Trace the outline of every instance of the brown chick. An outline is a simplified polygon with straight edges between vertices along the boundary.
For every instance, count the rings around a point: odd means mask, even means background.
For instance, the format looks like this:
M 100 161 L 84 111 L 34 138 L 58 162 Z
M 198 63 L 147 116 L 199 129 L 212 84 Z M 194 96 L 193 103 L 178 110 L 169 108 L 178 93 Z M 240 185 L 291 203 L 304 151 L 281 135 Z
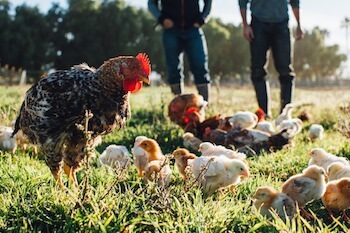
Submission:
M 326 186 L 325 177 L 325 172 L 323 168 L 316 165 L 311 165 L 304 170 L 302 174 L 297 174 L 292 176 L 283 184 L 282 188 L 282 192 L 286 194 L 292 198 L 298 205 L 301 212 L 305 218 L 309 219 L 313 219 L 313 216 L 307 212 L 304 208 L 306 204 L 314 200 L 321 199 L 325 191 Z
M 343 215 L 342 215 L 344 220 L 346 221 L 350 221 L 350 217 L 346 215 L 346 210 L 350 208 L 350 178 L 342 178 L 338 180 L 330 181 L 326 186 L 326 190 L 322 198 L 322 201 L 326 208 L 327 208 L 329 216 L 333 218 L 333 214 L 332 211 L 334 210 L 338 211 L 342 211 Z
M 198 157 L 194 154 L 189 152 L 187 149 L 183 148 L 179 148 L 172 153 L 175 160 L 175 163 L 181 175 L 183 176 L 184 180 L 187 180 L 188 177 L 187 176 L 185 170 L 188 165 L 188 160 L 197 158 Z
M 138 147 L 140 147 L 146 151 L 149 155 L 148 160 L 148 162 L 150 162 L 154 160 L 158 160 L 163 161 L 165 158 L 164 154 L 163 154 L 159 145 L 156 140 L 147 138 L 149 139 L 142 140 Z

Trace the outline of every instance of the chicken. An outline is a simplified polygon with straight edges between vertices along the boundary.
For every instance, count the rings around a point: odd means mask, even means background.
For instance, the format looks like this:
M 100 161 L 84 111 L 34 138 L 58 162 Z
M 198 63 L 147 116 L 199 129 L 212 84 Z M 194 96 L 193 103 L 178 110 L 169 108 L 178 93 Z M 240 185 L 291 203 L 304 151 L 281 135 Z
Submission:
M 149 139 L 142 140 L 139 145 L 139 147 L 146 151 L 148 154 L 148 162 L 150 162 L 154 160 L 158 160 L 163 161 L 165 160 L 165 156 L 162 151 L 157 141 L 153 139 L 147 138 Z
M 144 176 L 143 175 L 143 173 L 148 163 L 148 162 L 149 157 L 147 152 L 138 145 L 144 140 L 148 138 L 144 136 L 137 136 L 135 139 L 133 148 L 131 150 L 134 157 L 134 163 L 138 171 L 140 177 Z
M 196 137 L 195 137 L 193 133 L 189 132 L 185 132 L 183 135 L 183 146 L 186 148 L 191 149 L 197 151 L 199 147 L 199 146 L 202 142 L 203 141 Z
M 226 138 L 227 136 L 227 132 L 223 130 L 219 129 L 212 129 L 208 128 L 205 131 L 204 135 L 203 133 L 203 141 L 208 141 L 218 145 L 225 145 Z
M 193 159 L 188 160 L 188 163 L 192 172 L 197 180 L 198 180 L 199 184 L 202 189 L 203 193 L 206 197 L 211 196 L 216 190 L 232 185 L 238 184 L 241 180 L 241 176 L 245 177 L 249 177 L 249 168 L 247 164 L 242 161 L 238 159 L 230 159 L 223 156 L 216 157 L 208 156 L 204 156 Z
M 112 144 L 107 147 L 99 157 L 97 165 L 100 167 L 101 165 L 105 165 L 113 169 L 123 170 L 127 170 L 130 166 L 130 161 L 131 155 L 126 147 L 122 145 L 118 145 Z
M 292 114 L 291 116 L 292 110 L 295 107 L 290 103 L 286 105 L 285 106 L 279 116 L 277 116 L 277 117 L 274 122 L 275 122 L 276 127 L 277 126 L 284 120 L 288 120 L 292 119 Z
M 202 156 L 226 156 L 227 158 L 244 160 L 246 159 L 246 155 L 243 153 L 238 152 L 227 148 L 221 145 L 215 145 L 209 142 L 204 142 L 200 144 L 198 151 L 202 152 Z
M 343 157 L 339 157 L 334 155 L 327 152 L 322 148 L 315 148 L 311 150 L 308 153 L 311 157 L 308 163 L 309 166 L 314 164 L 319 166 L 326 170 L 331 163 L 336 162 L 340 162 L 344 164 L 345 165 L 349 165 L 349 163 L 347 159 Z
M 350 179 L 350 165 L 346 165 L 341 162 L 334 162 L 330 164 L 327 169 L 328 181 L 330 181 L 340 179 L 344 177 L 349 177 Z
M 62 168 L 72 182 L 77 186 L 76 172 L 81 167 L 83 159 L 86 158 L 86 148 L 93 147 L 95 139 L 101 135 L 105 135 L 123 127 L 130 114 L 129 94 L 140 90 L 143 82 L 149 84 L 150 62 L 146 54 L 139 54 L 135 57 L 131 56 L 121 56 L 107 60 L 97 70 L 84 64 L 75 66 L 68 70 L 62 70 L 49 74 L 41 79 L 27 91 L 15 124 L 14 135 L 21 129 L 33 144 L 39 144 L 48 166 L 58 184 L 62 187 Z M 87 133 L 91 134 L 90 139 L 86 139 Z M 88 131 L 86 134 L 83 128 Z
M 251 129 L 255 127 L 258 121 L 258 117 L 256 114 L 249 111 L 238 111 L 229 119 L 229 123 L 232 125 L 233 129 Z
M 172 154 L 175 160 L 175 164 L 178 169 L 180 174 L 182 175 L 184 180 L 187 180 L 186 168 L 187 168 L 189 159 L 194 159 L 198 157 L 195 154 L 191 153 L 186 149 L 182 148 L 178 148 L 180 149 L 176 149 Z
M 324 134 L 324 129 L 322 125 L 318 124 L 312 124 L 309 129 L 309 137 L 311 141 L 320 140 L 323 138 Z
M 272 123 L 268 121 L 264 120 L 265 121 L 259 121 L 256 126 L 255 129 L 269 134 L 272 135 L 276 133 L 276 131 Z
M 16 150 L 17 149 L 17 145 L 16 138 L 12 138 L 13 130 L 11 127 L 5 126 L 0 126 L 0 151 L 7 151 L 13 154 Z
M 322 198 L 322 201 L 328 211 L 329 216 L 333 218 L 333 214 L 332 211 L 334 210 L 338 211 L 342 211 L 343 215 L 343 219 L 348 222 L 349 220 L 350 222 L 350 217 L 346 215 L 346 210 L 350 208 L 350 178 L 340 178 L 342 179 L 332 181 L 326 184 L 326 190 Z
M 258 122 L 265 121 L 265 120 L 267 116 L 263 109 L 262 108 L 258 108 L 258 110 L 254 113 L 256 114 L 258 118 Z
M 169 164 L 168 164 L 164 161 L 158 160 L 154 160 L 150 162 L 149 162 L 145 168 L 144 177 L 147 181 L 155 181 L 158 186 L 161 187 L 168 187 L 170 183 L 171 179 L 172 170 L 170 168 Z
M 268 186 L 258 187 L 253 197 L 255 199 L 254 204 L 255 208 L 259 211 L 261 215 L 268 217 L 272 217 L 271 211 L 274 211 L 282 220 L 286 221 L 287 218 L 291 220 L 294 216 L 296 211 L 295 201 L 283 193 L 279 193 L 273 188 Z
M 283 120 L 276 128 L 278 132 L 279 132 L 285 129 L 288 129 L 289 133 L 290 136 L 288 137 L 293 137 L 301 132 L 303 124 L 303 122 L 298 118 L 294 118 L 287 120 Z
M 171 121 L 177 124 L 183 128 L 185 128 L 187 124 L 191 123 L 189 116 L 193 113 L 198 113 L 198 122 L 196 123 L 202 122 L 205 118 L 205 109 L 208 104 L 208 102 L 204 100 L 203 96 L 202 96 L 198 94 L 181 94 L 183 95 L 179 95 L 172 99 L 173 100 L 169 103 L 168 110 L 168 115 Z
M 297 174 L 292 176 L 283 184 L 282 189 L 282 193 L 284 193 L 291 197 L 298 205 L 300 210 L 304 217 L 309 219 L 313 219 L 313 216 L 308 213 L 304 208 L 306 204 L 315 200 L 321 199 L 325 191 L 326 184 L 325 177 L 325 171 L 323 168 L 316 165 L 311 165 L 304 170 L 301 174 Z

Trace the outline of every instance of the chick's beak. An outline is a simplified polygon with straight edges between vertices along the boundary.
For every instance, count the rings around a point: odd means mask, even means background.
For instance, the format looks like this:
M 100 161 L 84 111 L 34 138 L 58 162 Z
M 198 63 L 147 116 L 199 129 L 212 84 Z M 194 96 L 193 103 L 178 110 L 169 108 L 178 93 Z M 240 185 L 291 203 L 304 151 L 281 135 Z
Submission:
M 243 170 L 241 174 L 243 176 L 248 178 L 250 174 L 248 170 Z

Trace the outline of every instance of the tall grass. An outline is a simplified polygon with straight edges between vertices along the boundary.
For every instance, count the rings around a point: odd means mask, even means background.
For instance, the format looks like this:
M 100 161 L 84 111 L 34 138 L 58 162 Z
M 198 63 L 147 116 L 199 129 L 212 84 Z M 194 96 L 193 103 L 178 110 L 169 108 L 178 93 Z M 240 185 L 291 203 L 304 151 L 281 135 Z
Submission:
M 310 121 L 304 123 L 303 131 L 294 139 L 292 148 L 270 153 L 263 152 L 257 156 L 248 159 L 251 176 L 236 187 L 234 194 L 229 190 L 218 191 L 211 197 L 204 199 L 200 190 L 195 186 L 188 190 L 186 185 L 172 163 L 173 173 L 170 189 L 165 190 L 145 182 L 138 176 L 136 168 L 132 166 L 126 174 L 96 166 L 96 158 L 91 159 L 89 171 L 83 168 L 78 174 L 79 188 L 62 189 L 58 188 L 42 156 L 34 157 L 31 152 L 18 151 L 12 155 L 6 152 L 0 154 L 0 219 L 0 230 L 6 232 L 283 232 L 348 232 L 350 225 L 339 218 L 335 220 L 331 220 L 319 199 L 306 206 L 317 218 L 313 221 L 307 221 L 298 215 L 295 219 L 286 223 L 277 218 L 267 219 L 259 215 L 252 207 L 252 195 L 259 186 L 268 185 L 280 189 L 284 181 L 294 174 L 299 173 L 307 166 L 308 158 L 307 151 L 315 147 L 322 147 L 330 152 L 350 158 L 349 141 L 335 128 L 341 118 L 347 117 L 339 110 L 339 106 L 350 101 L 350 92 L 343 90 L 308 90 L 296 89 L 294 103 L 298 106 L 292 116 L 296 116 L 305 109 L 314 116 Z M 145 88 L 140 92 L 131 96 L 132 117 L 125 128 L 104 137 L 101 145 L 96 148 L 97 156 L 110 144 L 123 144 L 130 150 L 137 135 L 143 135 L 156 139 L 159 143 L 164 153 L 170 153 L 177 148 L 182 147 L 182 129 L 170 122 L 167 116 L 167 105 L 173 97 L 170 93 L 168 86 L 167 87 Z M 238 110 L 256 111 L 257 107 L 254 93 L 251 88 L 222 87 L 213 89 L 210 106 L 207 112 L 207 117 L 218 113 L 231 115 Z M 27 87 L 0 87 L 0 124 L 10 124 L 15 118 Z M 322 124 L 326 128 L 325 137 L 322 141 L 310 142 L 307 138 L 308 128 L 313 122 Z M 272 89 L 272 104 L 274 117 L 279 113 L 278 90 Z M 82 198 L 82 189 L 86 175 L 88 180 L 87 198 Z M 187 87 L 186 92 L 195 92 L 195 88 Z M 65 184 L 68 178 L 64 177 Z

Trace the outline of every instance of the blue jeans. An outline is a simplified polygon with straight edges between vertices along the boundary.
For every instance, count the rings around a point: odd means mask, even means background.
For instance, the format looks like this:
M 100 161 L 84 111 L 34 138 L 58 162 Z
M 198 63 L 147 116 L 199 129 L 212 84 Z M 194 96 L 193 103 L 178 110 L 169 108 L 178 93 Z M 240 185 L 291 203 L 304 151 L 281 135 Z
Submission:
M 281 22 L 274 23 L 262 22 L 253 16 L 252 19 L 251 25 L 254 35 L 254 39 L 250 42 L 251 60 L 251 79 L 255 88 L 256 93 L 259 105 L 267 114 L 270 111 L 268 102 L 269 100 L 269 91 L 265 77 L 267 73 L 266 67 L 267 67 L 268 50 L 271 49 L 272 55 L 274 59 L 274 64 L 276 69 L 279 74 L 279 80 L 281 87 L 281 109 L 283 109 L 285 105 L 291 102 L 295 76 L 291 62 L 291 45 L 290 32 L 288 24 L 288 20 Z
M 176 28 L 164 29 L 163 34 L 163 43 L 165 52 L 167 72 L 168 82 L 170 84 L 178 84 L 184 82 L 184 76 L 183 72 L 184 68 L 183 57 L 184 51 L 186 54 L 189 62 L 190 68 L 195 80 L 195 84 L 203 84 L 210 83 L 210 78 L 208 66 L 208 55 L 207 46 L 204 34 L 201 28 L 192 27 L 188 29 L 178 29 Z

